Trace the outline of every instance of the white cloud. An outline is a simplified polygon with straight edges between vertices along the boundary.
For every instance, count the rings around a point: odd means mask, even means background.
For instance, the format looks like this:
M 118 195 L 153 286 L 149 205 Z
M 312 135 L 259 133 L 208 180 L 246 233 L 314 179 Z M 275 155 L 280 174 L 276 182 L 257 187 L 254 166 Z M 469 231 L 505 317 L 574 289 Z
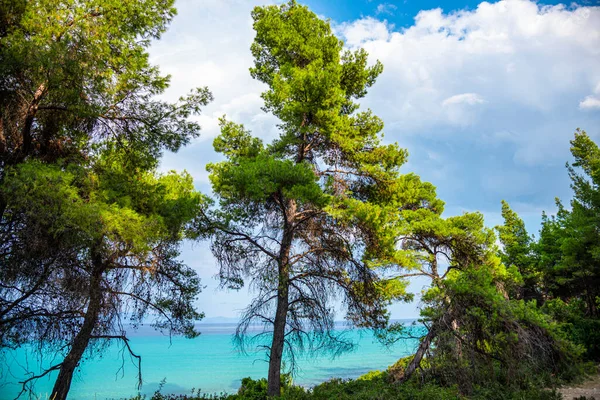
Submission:
M 441 104 L 445 107 L 458 104 L 465 104 L 472 105 L 481 104 L 485 102 L 485 101 L 482 97 L 475 93 L 464 93 L 462 94 L 454 95 L 445 99 Z
M 370 17 L 362 19 L 354 22 L 342 24 L 334 27 L 334 31 L 338 34 L 343 35 L 346 45 L 351 47 L 360 46 L 367 42 L 380 41 L 387 41 L 391 33 L 386 23 Z
M 562 6 L 540 6 L 531 1 L 509 0 L 491 4 L 482 2 L 475 10 L 444 14 L 441 9 L 421 11 L 410 28 L 398 31 L 386 22 L 370 17 L 334 26 L 336 33 L 343 36 L 348 47 L 364 46 L 374 59 L 380 59 L 384 65 L 384 72 L 364 102 L 386 121 L 387 137 L 393 139 L 400 136 L 452 134 L 452 128 L 478 129 L 477 135 L 491 137 L 497 131 L 514 131 L 515 160 L 528 164 L 539 162 L 538 142 L 543 141 L 550 148 L 568 148 L 567 141 L 573 129 L 578 126 L 590 128 L 585 119 L 593 114 L 576 112 L 590 107 L 599 96 L 585 98 L 591 92 L 600 92 L 600 7 L 566 8 Z M 172 87 L 166 95 L 174 99 L 192 87 L 208 85 L 215 95 L 215 101 L 205 109 L 199 120 L 204 127 L 200 141 L 210 140 L 218 134 L 217 119 L 225 113 L 230 118 L 246 124 L 254 133 L 267 139 L 276 135 L 275 118 L 259 110 L 262 104 L 259 94 L 266 87 L 250 77 L 247 69 L 253 65 L 249 48 L 254 36 L 250 12 L 255 3 L 247 0 L 210 0 L 202 2 L 184 0 L 178 2 L 179 13 L 168 32 L 152 47 L 153 62 L 160 64 L 163 71 L 172 75 Z M 557 162 L 564 162 L 564 153 L 553 151 Z M 551 118 L 561 118 L 561 124 L 552 123 Z M 392 3 L 381 3 L 381 10 Z M 575 112 L 568 118 L 569 109 Z M 552 129 L 539 129 L 543 125 Z
M 376 10 L 376 14 L 386 14 L 393 15 L 395 11 L 398 7 L 393 4 L 389 3 L 382 3 L 377 6 Z
M 445 112 L 445 121 L 453 126 L 467 127 L 471 126 L 477 122 L 481 114 L 479 109 L 474 107 L 485 103 L 485 100 L 479 95 L 475 93 L 464 93 L 449 97 L 442 101 L 442 106 Z
M 594 89 L 600 91 L 600 7 L 543 6 L 527 0 L 509 0 L 493 3 L 482 2 L 475 10 L 444 14 L 441 9 L 420 11 L 413 26 L 397 31 L 385 21 L 367 18 L 338 26 L 339 32 L 345 35 L 349 47 L 363 46 L 373 59 L 379 59 L 384 64 L 384 72 L 363 103 L 371 108 L 384 119 L 388 138 L 430 135 L 454 135 L 453 127 L 468 128 L 474 132 L 469 137 L 489 136 L 498 131 L 514 131 L 515 159 L 518 163 L 531 164 L 553 162 L 562 165 L 568 154 L 568 140 L 577 126 L 593 129 L 593 122 L 579 112 L 579 102 Z M 539 155 L 540 142 L 550 149 L 563 149 Z M 485 99 L 485 106 L 479 101 Z
M 588 96 L 583 100 L 579 103 L 579 108 L 583 110 L 587 110 L 600 109 L 600 98 L 593 96 L 589 95 L 591 96 Z
M 199 86 L 208 86 L 216 99 L 205 108 L 198 120 L 203 128 L 199 141 L 211 141 L 219 132 L 217 119 L 226 114 L 229 119 L 243 123 L 257 135 L 271 137 L 273 133 L 271 127 L 264 133 L 265 121 L 269 116 L 261 111 L 262 101 L 259 94 L 267 88 L 263 84 L 251 78 L 248 70 L 254 63 L 249 49 L 255 35 L 252 29 L 251 9 L 258 4 L 244 0 L 209 0 L 203 1 L 181 0 L 177 2 L 178 14 L 161 40 L 154 43 L 151 49 L 151 61 L 160 66 L 162 72 L 172 75 L 171 86 L 164 97 L 174 100 L 191 88 Z

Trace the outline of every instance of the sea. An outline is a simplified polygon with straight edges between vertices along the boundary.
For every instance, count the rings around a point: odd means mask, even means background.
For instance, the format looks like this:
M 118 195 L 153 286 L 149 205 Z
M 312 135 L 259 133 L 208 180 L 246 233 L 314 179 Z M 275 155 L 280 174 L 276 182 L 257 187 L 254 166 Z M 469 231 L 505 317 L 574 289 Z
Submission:
M 128 399 L 138 394 L 150 396 L 160 388 L 162 394 L 190 394 L 193 388 L 204 393 L 235 393 L 240 387 L 242 378 L 249 377 L 256 379 L 266 377 L 268 368 L 264 351 L 257 350 L 243 351 L 236 347 L 233 339 L 236 323 L 204 323 L 197 326 L 202 335 L 193 339 L 165 336 L 145 327 L 130 335 L 130 348 L 141 357 L 142 385 L 138 391 L 138 375 L 137 361 L 131 358 L 120 343 L 116 342 L 99 355 L 91 356 L 87 353 L 73 380 L 69 397 L 75 400 Z M 391 345 L 382 345 L 369 330 L 348 330 L 341 324 L 336 324 L 336 329 L 357 344 L 354 350 L 340 355 L 334 358 L 329 354 L 306 355 L 297 359 L 293 379 L 294 384 L 310 387 L 333 378 L 349 379 L 358 377 L 372 370 L 383 370 L 401 358 L 414 352 L 418 344 L 417 339 L 402 339 Z M 25 347 L 15 351 L 3 349 L 0 364 L 0 400 L 14 399 L 22 389 L 21 381 L 28 376 L 27 372 L 37 373 L 56 362 L 51 354 L 46 354 L 40 359 L 31 348 Z M 34 394 L 24 393 L 21 398 L 47 399 L 57 374 L 53 372 L 36 381 Z M 414 332 L 423 328 L 414 324 L 410 329 Z M 401 321 L 409 327 L 413 321 Z

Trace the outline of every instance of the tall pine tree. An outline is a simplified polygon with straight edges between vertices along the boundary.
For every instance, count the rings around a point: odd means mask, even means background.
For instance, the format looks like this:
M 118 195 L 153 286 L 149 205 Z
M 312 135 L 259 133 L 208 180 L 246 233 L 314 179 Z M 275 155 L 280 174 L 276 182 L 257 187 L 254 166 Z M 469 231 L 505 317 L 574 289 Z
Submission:
M 225 161 L 208 166 L 213 189 L 220 206 L 204 218 L 205 227 L 214 233 L 212 249 L 219 263 L 222 285 L 239 289 L 248 278 L 256 295 L 244 314 L 236 335 L 243 345 L 250 324 L 257 321 L 265 325 L 264 333 L 270 337 L 269 352 L 268 395 L 279 395 L 281 365 L 285 355 L 292 361 L 296 351 L 304 350 L 340 352 L 352 346 L 334 332 L 333 299 L 341 299 L 348 320 L 355 325 L 381 329 L 387 325 L 386 305 L 392 300 L 406 297 L 405 281 L 381 279 L 380 268 L 399 262 L 408 262 L 404 252 L 396 250 L 396 216 L 399 209 L 442 208 L 431 185 L 421 182 L 416 175 L 400 175 L 399 168 L 406 161 L 407 153 L 396 144 L 381 144 L 383 122 L 369 111 L 359 111 L 355 100 L 364 96 L 382 70 L 380 62 L 368 67 L 365 50 L 343 51 L 343 44 L 332 32 L 329 23 L 321 20 L 305 7 L 291 1 L 279 6 L 256 7 L 252 13 L 256 37 L 251 49 L 255 62 L 250 75 L 269 86 L 263 94 L 264 108 L 280 119 L 280 136 L 267 146 L 240 125 L 222 119 L 221 134 L 214 142 L 215 149 L 226 157 Z

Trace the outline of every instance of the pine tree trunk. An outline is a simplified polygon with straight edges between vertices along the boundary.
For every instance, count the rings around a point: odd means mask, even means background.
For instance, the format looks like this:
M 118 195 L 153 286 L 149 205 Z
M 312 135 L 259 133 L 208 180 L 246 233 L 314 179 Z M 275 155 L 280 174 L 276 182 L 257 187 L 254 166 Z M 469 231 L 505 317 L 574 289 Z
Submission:
M 97 322 L 101 307 L 102 300 L 101 279 L 103 270 L 100 261 L 95 259 L 94 266 L 90 280 L 89 297 L 89 302 L 82 327 L 76 336 L 69 352 L 62 363 L 60 370 L 51 394 L 49 399 L 56 400 L 66 400 L 75 370 L 79 364 L 82 356 L 86 349 L 90 340 L 93 330 Z
M 288 308 L 288 291 L 287 282 L 282 282 L 280 278 L 280 288 L 278 289 L 277 308 L 274 323 L 273 338 L 270 353 L 268 376 L 268 396 L 280 396 L 281 371 L 281 367 L 284 345 L 286 320 Z
M 451 323 L 451 327 L 453 331 L 455 336 L 456 352 L 457 359 L 463 358 L 462 357 L 462 344 L 459 329 L 458 321 L 454 318 Z
M 409 363 L 406 368 L 403 375 L 395 383 L 402 383 L 409 380 L 419 366 L 425 354 L 431 346 L 432 342 L 443 328 L 448 325 L 448 322 L 451 318 L 450 314 L 447 312 L 438 319 L 434 320 L 427 334 L 421 342 L 413 358 Z
M 429 348 L 431 344 L 437 333 L 437 324 L 434 323 L 431 328 L 427 334 L 420 343 L 418 348 L 414 356 L 407 366 L 403 374 L 400 378 L 396 383 L 402 383 L 409 380 L 419 366 L 425 354 Z
M 32 140 L 31 131 L 36 114 L 40 103 L 48 91 L 45 83 L 42 83 L 37 89 L 31 102 L 28 107 L 23 126 L 22 133 L 22 139 L 21 158 L 25 157 L 30 153 L 32 145 Z
M 284 230 L 279 254 L 278 273 L 277 304 L 273 330 L 273 337 L 270 352 L 268 378 L 268 388 L 267 392 L 268 396 L 280 396 L 281 392 L 281 366 L 285 341 L 285 332 L 287 315 L 289 304 L 289 280 L 290 270 L 289 261 L 294 234 L 294 225 L 296 213 L 296 202 L 290 199 L 286 202 Z

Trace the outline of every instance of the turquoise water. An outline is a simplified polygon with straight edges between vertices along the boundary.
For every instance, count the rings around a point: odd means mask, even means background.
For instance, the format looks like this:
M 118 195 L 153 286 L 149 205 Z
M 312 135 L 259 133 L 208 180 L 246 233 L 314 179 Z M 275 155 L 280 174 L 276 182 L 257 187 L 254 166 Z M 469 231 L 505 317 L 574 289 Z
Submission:
M 134 352 L 142 356 L 142 375 L 143 379 L 142 394 L 151 394 L 158 388 L 160 381 L 165 380 L 162 393 L 189 394 L 192 388 L 199 388 L 208 393 L 221 392 L 235 392 L 240 386 L 241 378 L 248 376 L 256 379 L 267 376 L 267 366 L 263 352 L 243 354 L 232 344 L 233 324 L 200 325 L 201 336 L 195 339 L 169 338 L 161 335 L 142 331 L 131 337 L 130 344 Z M 352 331 L 345 333 L 358 343 L 356 350 L 333 359 L 326 356 L 299 359 L 299 369 L 293 380 L 297 384 L 309 387 L 334 377 L 355 378 L 371 370 L 386 368 L 400 358 L 413 352 L 417 344 L 416 340 L 401 341 L 388 348 L 378 343 L 368 331 Z M 121 346 L 113 345 L 101 357 L 84 362 L 72 383 L 70 399 L 115 399 L 131 397 L 137 393 L 137 367 L 125 354 L 125 363 L 122 362 Z M 14 352 L 4 351 L 0 391 L 0 399 L 12 399 L 21 389 L 17 383 L 23 376 L 23 366 L 29 365 L 30 370 L 41 364 L 24 350 Z M 36 385 L 37 398 L 45 399 L 50 391 L 56 375 L 51 373 L 48 377 L 41 378 Z M 52 360 L 44 359 L 42 365 L 51 365 Z

